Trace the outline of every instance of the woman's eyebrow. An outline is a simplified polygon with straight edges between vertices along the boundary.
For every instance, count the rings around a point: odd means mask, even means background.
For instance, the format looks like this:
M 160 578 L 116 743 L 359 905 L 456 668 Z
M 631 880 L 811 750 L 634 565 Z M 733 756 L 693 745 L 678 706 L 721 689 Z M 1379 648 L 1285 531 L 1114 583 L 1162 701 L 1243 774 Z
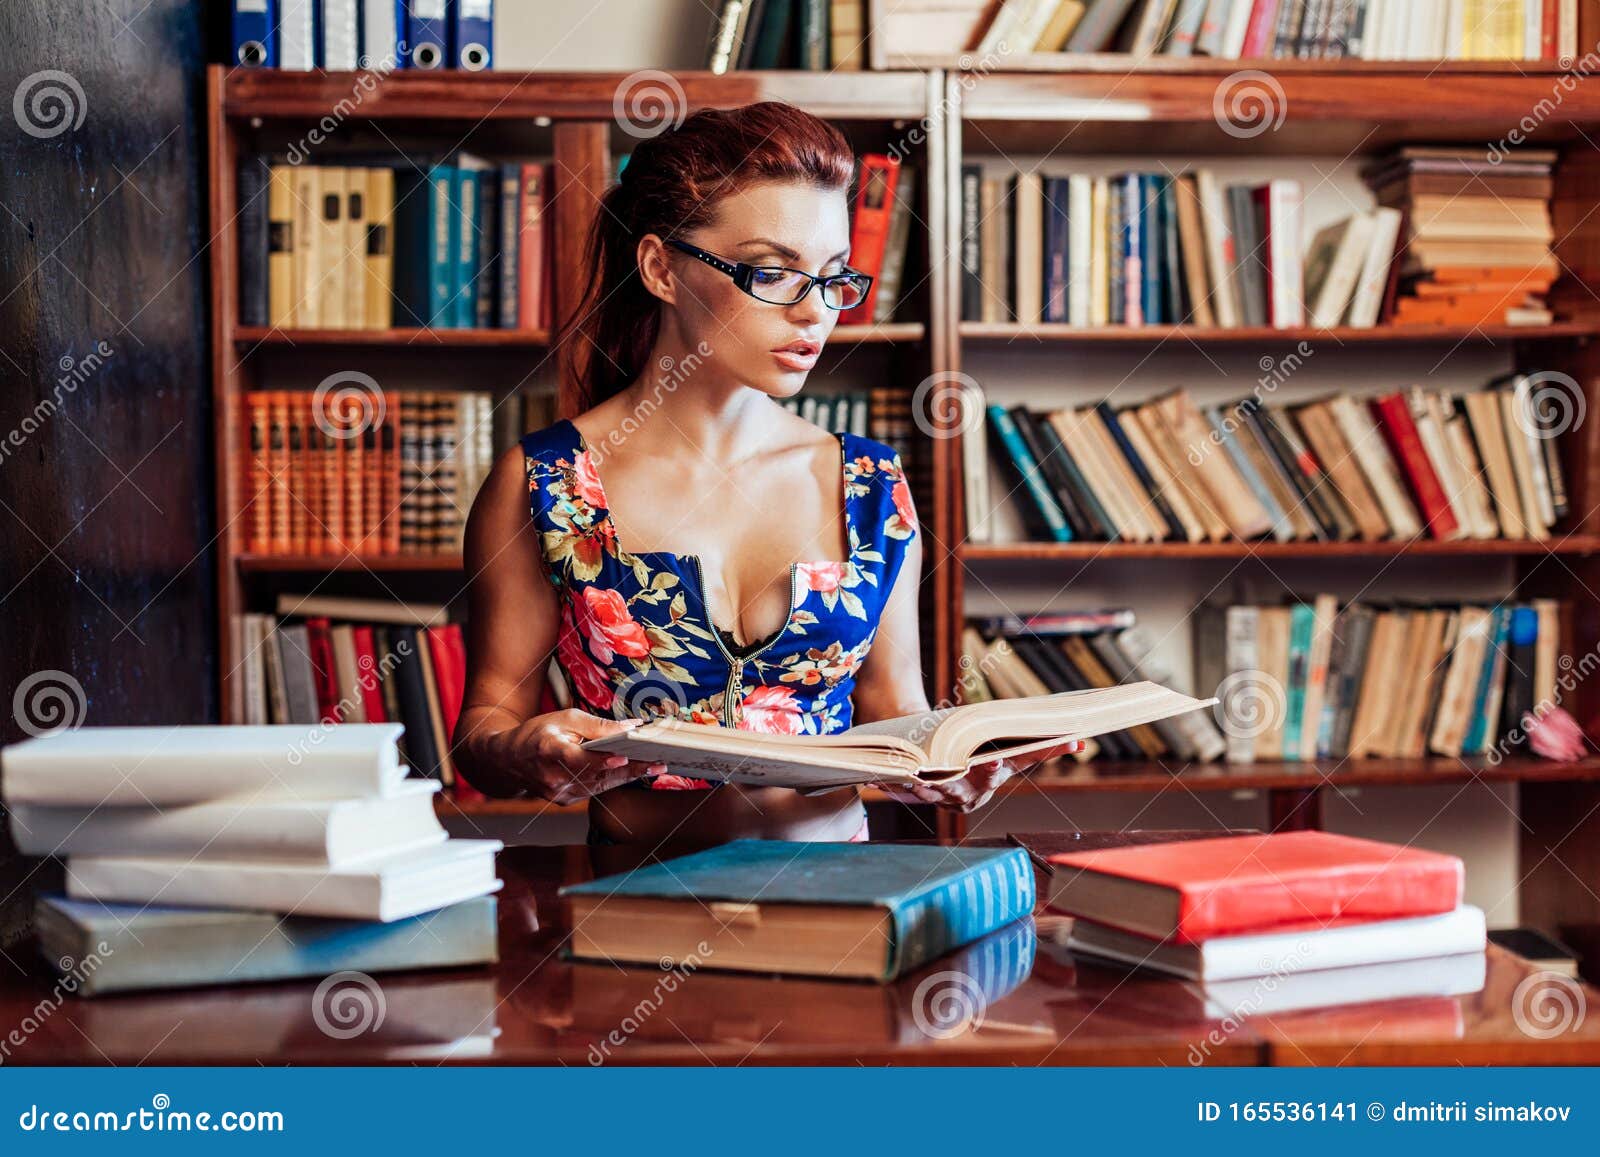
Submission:
M 774 252 L 790 260 L 797 260 L 801 257 L 800 253 L 787 246 L 768 238 L 754 238 L 741 243 L 738 248 L 742 249 L 757 246 L 763 251 L 769 251 Z M 842 259 L 849 254 L 850 249 L 846 248 L 828 258 L 828 261 Z

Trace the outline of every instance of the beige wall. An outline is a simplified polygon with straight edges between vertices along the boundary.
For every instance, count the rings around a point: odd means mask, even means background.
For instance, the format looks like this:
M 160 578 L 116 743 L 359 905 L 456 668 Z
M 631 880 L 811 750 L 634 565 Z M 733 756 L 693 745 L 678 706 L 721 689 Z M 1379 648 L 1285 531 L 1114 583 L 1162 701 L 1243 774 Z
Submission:
M 626 70 L 649 68 L 688 69 L 703 67 L 717 0 L 496 0 L 495 64 L 499 69 Z

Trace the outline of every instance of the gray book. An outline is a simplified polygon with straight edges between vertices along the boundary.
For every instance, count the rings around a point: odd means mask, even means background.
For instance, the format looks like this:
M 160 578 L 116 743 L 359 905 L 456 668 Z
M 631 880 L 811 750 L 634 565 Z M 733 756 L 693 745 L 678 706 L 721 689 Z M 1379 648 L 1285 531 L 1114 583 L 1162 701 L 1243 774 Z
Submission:
M 1233 280 L 1239 291 L 1239 297 L 1244 316 L 1243 323 L 1250 328 L 1267 326 L 1264 237 L 1250 188 L 1246 186 L 1230 186 L 1227 193 L 1236 251 L 1236 260 Z
M 1337 705 L 1327 753 L 1330 757 L 1342 759 L 1347 756 L 1351 729 L 1363 678 L 1376 615 L 1371 607 L 1355 604 L 1341 612 L 1343 643 L 1335 665 L 1330 665 L 1329 680 L 1336 688 Z
M 326 976 L 346 969 L 369 973 L 482 964 L 497 961 L 496 897 L 482 896 L 391 923 L 231 910 L 149 906 L 72 899 L 61 895 L 44 895 L 36 902 L 35 921 L 41 951 L 64 978 L 73 977 L 78 994 L 93 996 L 112 992 Z
M 304 623 L 280 623 L 273 637 L 278 647 L 279 666 L 282 673 L 288 717 L 282 722 L 298 724 L 317 724 L 320 718 L 313 678 L 312 664 L 309 652 L 308 629 Z
M 1087 10 L 1066 44 L 1064 51 L 1075 53 L 1091 53 L 1105 51 L 1109 47 L 1133 4 L 1133 0 L 1093 0 L 1091 7 Z

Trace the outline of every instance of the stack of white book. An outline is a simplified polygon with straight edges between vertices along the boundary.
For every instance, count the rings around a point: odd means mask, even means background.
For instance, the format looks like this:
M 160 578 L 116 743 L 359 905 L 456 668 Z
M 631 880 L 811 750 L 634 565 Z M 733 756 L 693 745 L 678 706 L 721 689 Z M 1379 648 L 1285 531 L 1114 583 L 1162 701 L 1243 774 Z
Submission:
M 157 907 L 169 921 L 172 909 L 205 909 L 390 924 L 417 917 L 439 923 L 442 910 L 471 904 L 457 923 L 477 929 L 477 947 L 447 946 L 442 964 L 494 957 L 492 900 L 481 899 L 500 889 L 494 860 L 500 841 L 450 839 L 433 811 L 437 781 L 408 779 L 397 748 L 401 724 L 345 724 L 329 727 L 292 725 L 132 727 L 89 727 L 38 737 L 0 750 L 0 787 L 15 844 L 23 854 L 64 857 L 68 899 L 104 907 L 114 915 L 152 917 Z

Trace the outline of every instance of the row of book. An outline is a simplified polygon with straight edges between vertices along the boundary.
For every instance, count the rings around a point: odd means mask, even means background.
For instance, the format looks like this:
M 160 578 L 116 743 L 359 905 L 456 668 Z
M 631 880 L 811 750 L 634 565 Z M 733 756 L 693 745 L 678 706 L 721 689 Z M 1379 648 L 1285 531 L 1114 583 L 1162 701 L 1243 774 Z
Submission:
M 1304 59 L 1569 60 L 1577 56 L 1578 0 L 1004 0 L 987 26 L 975 52 L 980 57 L 999 52 L 1126 52 L 1137 58 L 1206 56 L 1225 59 L 1290 58 Z
M 202 984 L 483 963 L 497 959 L 495 840 L 450 839 L 433 810 L 437 782 L 409 778 L 396 749 L 399 724 L 346 725 L 87 727 L 40 736 L 3 749 L 3 797 L 15 846 L 25 855 L 65 857 L 66 895 L 42 895 L 35 913 L 39 936 L 54 960 L 96 961 L 84 987 L 90 993 Z M 135 950 L 80 952 L 85 932 L 99 928 Z
M 823 72 L 862 70 L 866 68 L 867 0 L 722 0 L 715 13 L 705 64 L 708 71 L 719 74 L 738 69 L 798 69 Z
M 1197 681 L 1200 686 L 1219 687 L 1230 763 L 1283 759 L 1505 755 L 1526 748 L 1526 716 L 1540 716 L 1556 704 L 1563 616 L 1554 600 L 1479 605 L 1375 605 L 1361 601 L 1340 607 L 1337 597 L 1325 594 L 1286 606 L 1203 607 L 1196 620 Z
M 1307 303 L 1313 303 L 1313 325 L 1370 328 L 1379 322 L 1401 225 L 1397 211 L 1375 212 L 1354 268 L 1330 286 L 1327 265 L 1307 260 L 1300 243 L 1303 189 L 1298 181 L 1284 178 L 1255 185 L 1223 186 L 1207 168 L 1179 175 L 1151 172 L 1104 176 L 985 172 L 981 164 L 963 164 L 962 320 L 976 322 L 1056 323 L 1082 327 L 1188 324 L 1197 326 L 1298 328 L 1307 324 Z
M 1051 910 L 1073 916 L 1066 945 L 1073 958 L 1190 981 L 1170 985 L 1204 1000 L 1207 1015 L 1235 1022 L 1257 1014 L 1407 997 L 1454 996 L 1481 990 L 1486 978 L 1485 953 L 1488 940 L 1484 910 L 1465 902 L 1465 866 L 1458 856 L 1327 832 L 1307 831 L 1241 835 L 1198 833 L 1182 840 L 1047 854 L 1051 873 L 1044 902 Z
M 422 162 L 396 169 L 382 164 L 312 165 L 261 155 L 242 160 L 239 171 L 240 321 L 247 326 L 312 329 L 383 329 L 393 327 L 547 329 L 551 323 L 549 163 L 536 161 L 490 162 L 470 153 L 456 153 L 449 162 Z
M 1108 403 L 1038 412 L 1024 405 L 987 404 L 989 448 L 977 436 L 963 439 L 964 490 L 969 540 L 994 539 L 992 490 L 1012 495 L 1029 536 L 1042 541 L 1202 542 L 1271 536 L 1278 541 L 1545 539 L 1570 510 L 1559 440 L 1582 403 L 1566 384 L 1517 373 L 1461 395 L 1413 387 L 1371 398 L 1337 395 L 1298 404 L 1268 403 L 1255 394 L 1232 404 L 1198 405 L 1183 388 L 1146 403 L 1115 409 Z M 991 480 L 988 454 L 1002 470 Z
M 458 68 L 478 72 L 493 64 L 494 0 L 231 0 L 232 63 L 246 67 L 278 68 L 289 71 L 331 71 Z
M 1380 204 L 1405 215 L 1404 258 L 1398 265 L 1392 323 L 1398 325 L 1548 325 L 1554 319 L 1543 298 L 1559 273 L 1550 203 L 1556 153 L 1530 150 L 1501 155 L 1443 147 L 1407 147 L 1377 162 L 1364 173 Z
M 249 445 L 244 486 L 248 551 L 264 555 L 342 555 L 445 554 L 461 550 L 467 513 L 494 463 L 493 398 L 489 392 L 406 390 L 346 394 L 330 391 L 255 391 L 245 395 Z
M 1171 687 L 1174 677 L 1155 654 L 1154 641 L 1137 625 L 1131 609 L 980 616 L 968 621 L 962 632 L 960 695 L 963 703 L 1103 688 L 1141 680 Z M 1086 740 L 1084 759 L 1142 760 L 1172 757 L 1191 762 L 1212 762 L 1225 754 L 1224 738 L 1212 717 L 1197 710 Z

